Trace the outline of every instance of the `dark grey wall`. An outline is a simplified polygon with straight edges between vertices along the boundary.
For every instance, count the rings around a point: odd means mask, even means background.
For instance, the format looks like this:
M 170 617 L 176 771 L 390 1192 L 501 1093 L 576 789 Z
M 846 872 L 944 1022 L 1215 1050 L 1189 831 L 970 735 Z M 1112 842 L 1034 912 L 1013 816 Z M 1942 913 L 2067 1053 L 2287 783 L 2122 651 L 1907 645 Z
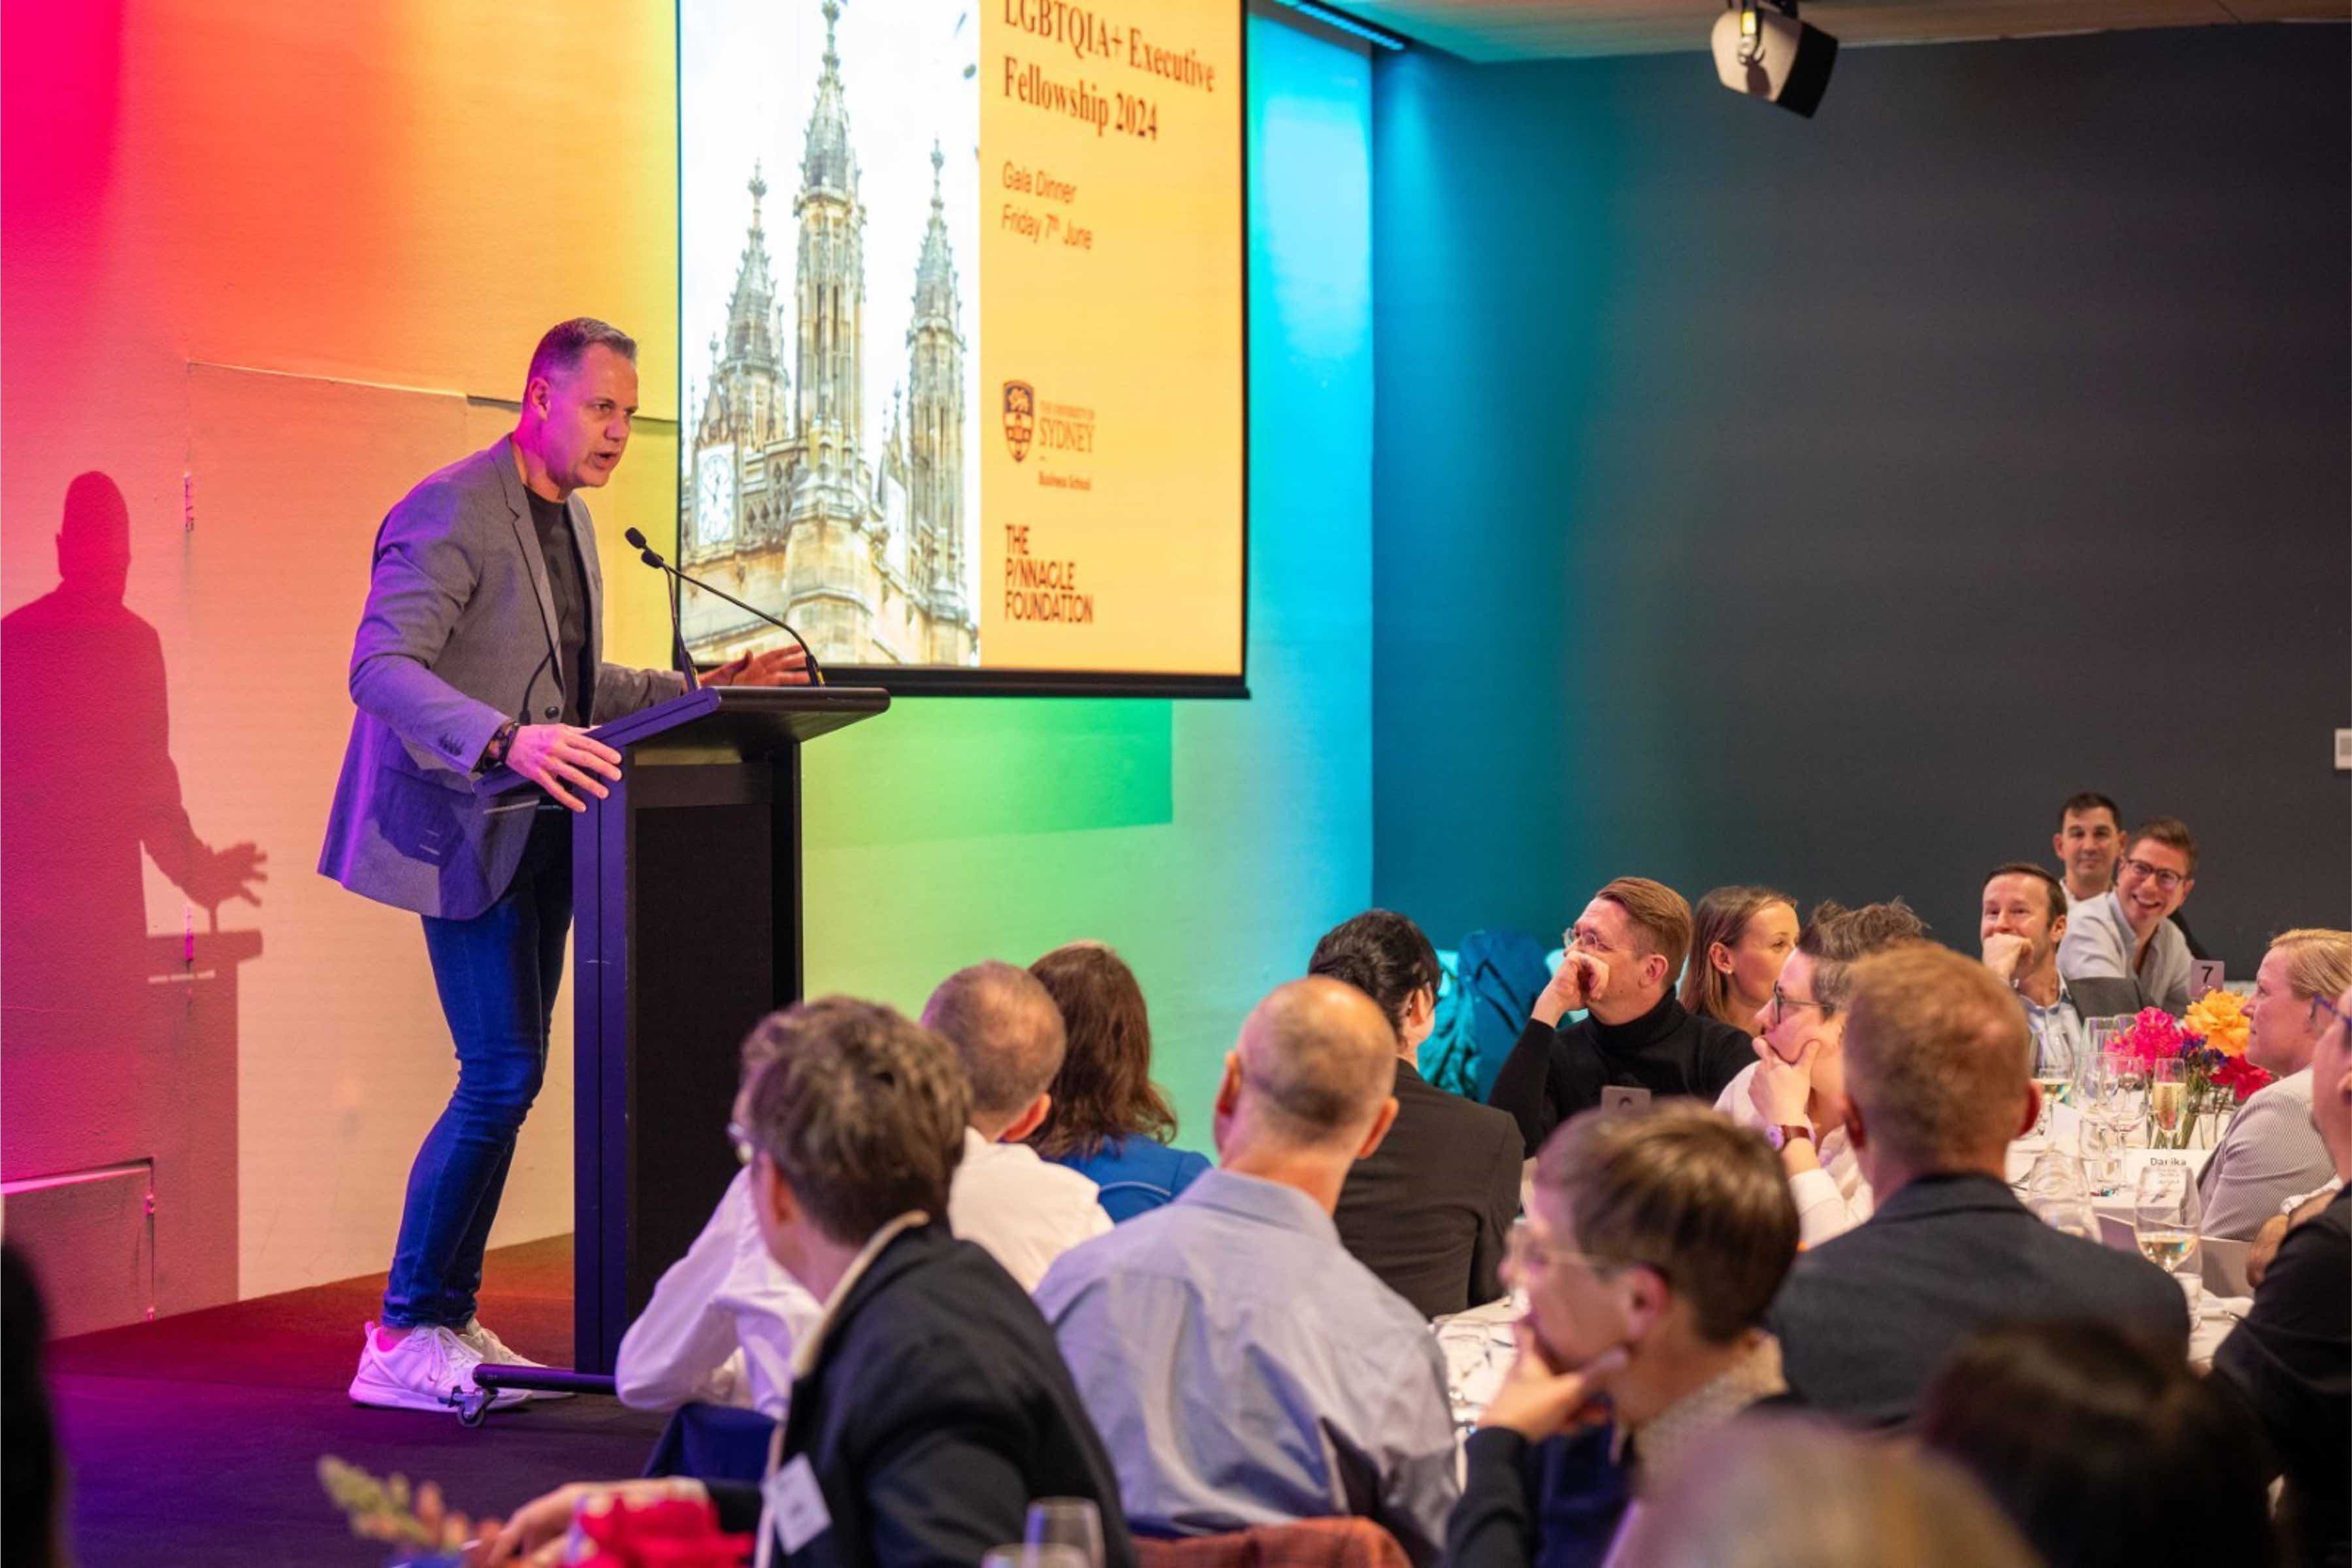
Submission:
M 1846 52 L 1814 122 L 1721 91 L 1704 56 L 1481 68 L 1425 49 L 1382 60 L 1375 84 L 1375 895 L 1448 940 L 1481 924 L 1556 931 L 1602 879 L 1639 869 L 1686 890 L 1751 879 L 1851 900 L 1903 892 L 1955 943 L 1971 942 L 1981 872 L 2005 858 L 2047 857 L 2057 802 L 2085 786 L 2191 822 L 2206 851 L 2188 916 L 2241 974 L 2281 926 L 2352 923 L 2352 795 L 2329 761 L 2331 729 L 2352 719 L 2352 212 L 2346 29 L 2246 26 Z

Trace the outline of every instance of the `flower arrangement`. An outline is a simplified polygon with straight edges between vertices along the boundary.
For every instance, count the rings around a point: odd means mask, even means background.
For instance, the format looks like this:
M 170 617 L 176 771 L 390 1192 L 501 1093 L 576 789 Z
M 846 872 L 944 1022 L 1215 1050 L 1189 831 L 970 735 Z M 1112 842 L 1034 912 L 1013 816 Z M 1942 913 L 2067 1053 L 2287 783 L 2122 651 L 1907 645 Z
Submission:
M 2243 998 L 2233 993 L 2218 989 L 2207 993 L 2189 1005 L 2182 1023 L 2185 1031 L 2200 1037 L 2207 1047 L 2231 1058 L 2243 1058 L 2251 1030 Z
M 610 1564 L 612 1568 L 737 1568 L 752 1555 L 753 1537 L 722 1532 L 708 1498 L 638 1497 L 592 1491 L 579 1501 L 562 1556 L 562 1563 Z M 323 1489 L 350 1520 L 354 1536 L 395 1546 L 412 1568 L 469 1562 L 500 1524 L 496 1519 L 473 1520 L 447 1509 L 438 1487 L 428 1481 L 412 1489 L 406 1478 L 396 1474 L 382 1479 L 332 1457 L 323 1457 L 317 1467 Z
M 2216 989 L 2195 1000 L 2179 1021 L 2158 1008 L 2142 1010 L 2109 1048 L 2144 1062 L 2179 1061 L 2189 1114 L 2181 1123 L 2184 1139 L 2200 1113 L 2228 1110 L 2272 1081 L 2272 1075 L 2243 1058 L 2249 1028 L 2242 998 Z

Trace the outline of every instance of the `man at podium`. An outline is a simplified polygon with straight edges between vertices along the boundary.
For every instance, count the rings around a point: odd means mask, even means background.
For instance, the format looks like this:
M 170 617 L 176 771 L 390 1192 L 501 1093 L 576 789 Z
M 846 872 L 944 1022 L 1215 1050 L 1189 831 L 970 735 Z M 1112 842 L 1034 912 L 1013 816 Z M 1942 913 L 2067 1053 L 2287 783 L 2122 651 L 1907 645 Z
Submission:
M 476 1364 L 521 1360 L 474 1315 L 485 1249 L 521 1123 L 541 1083 L 572 910 L 569 817 L 619 776 L 619 755 L 584 730 L 682 693 L 685 675 L 604 663 L 600 626 L 601 577 L 592 526 L 579 491 L 606 484 L 625 451 L 638 399 L 634 340 L 606 323 L 583 317 L 550 328 L 533 353 L 513 434 L 424 479 L 390 510 L 379 531 L 348 679 L 356 711 L 319 868 L 354 892 L 422 915 L 427 952 L 458 1058 L 457 1084 L 413 1164 L 379 1323 L 370 1323 L 350 1397 L 371 1406 L 440 1410 L 471 1389 Z M 701 677 L 703 685 L 806 683 L 805 655 L 793 647 L 740 658 Z M 544 792 L 478 797 L 474 780 L 504 764 Z

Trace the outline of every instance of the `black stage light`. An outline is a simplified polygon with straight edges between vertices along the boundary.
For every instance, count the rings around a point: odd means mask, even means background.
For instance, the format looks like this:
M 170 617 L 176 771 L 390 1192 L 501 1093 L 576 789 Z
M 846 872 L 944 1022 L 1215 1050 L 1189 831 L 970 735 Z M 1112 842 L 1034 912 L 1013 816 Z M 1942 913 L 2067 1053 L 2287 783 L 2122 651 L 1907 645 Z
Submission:
M 1796 0 L 1780 0 L 1760 6 L 1756 0 L 1739 0 L 1720 16 L 1712 30 L 1712 52 L 1722 84 L 1732 90 L 1764 100 L 1810 119 L 1824 95 L 1838 48 L 1834 37 L 1798 20 Z

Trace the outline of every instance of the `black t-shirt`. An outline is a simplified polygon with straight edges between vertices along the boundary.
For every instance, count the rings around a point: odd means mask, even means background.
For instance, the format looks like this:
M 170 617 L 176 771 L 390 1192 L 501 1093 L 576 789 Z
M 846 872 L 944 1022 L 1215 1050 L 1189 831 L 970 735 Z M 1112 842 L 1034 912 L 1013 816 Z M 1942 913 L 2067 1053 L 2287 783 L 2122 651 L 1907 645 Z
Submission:
M 594 671 L 588 661 L 587 595 L 584 574 L 566 502 L 549 500 L 534 492 L 528 492 L 558 623 L 559 676 L 565 691 L 562 722 L 574 726 L 587 725 L 594 690 Z

